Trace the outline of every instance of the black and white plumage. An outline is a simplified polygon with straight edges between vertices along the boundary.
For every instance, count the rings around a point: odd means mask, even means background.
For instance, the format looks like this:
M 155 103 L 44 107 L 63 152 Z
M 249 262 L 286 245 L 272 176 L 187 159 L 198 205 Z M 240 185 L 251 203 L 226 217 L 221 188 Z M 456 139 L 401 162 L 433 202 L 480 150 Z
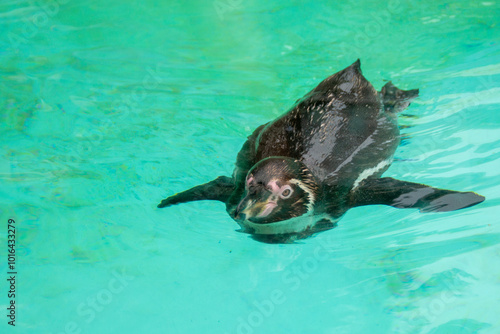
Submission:
M 221 176 L 214 180 L 169 197 L 158 204 L 160 208 L 180 203 L 199 200 L 217 200 L 225 203 L 227 212 L 242 227 L 242 231 L 252 234 L 255 239 L 266 242 L 291 242 L 334 227 L 336 223 L 348 209 L 362 205 L 383 204 L 399 208 L 418 208 L 422 211 L 449 211 L 476 205 L 485 198 L 472 192 L 460 192 L 433 188 L 425 185 L 381 177 L 391 164 L 394 153 L 400 141 L 397 113 L 405 109 L 418 94 L 418 90 L 402 91 L 389 82 L 378 93 L 362 74 L 359 60 L 347 68 L 327 78 L 301 99 L 285 114 L 273 121 L 260 126 L 250 135 L 237 156 L 236 166 L 232 177 Z

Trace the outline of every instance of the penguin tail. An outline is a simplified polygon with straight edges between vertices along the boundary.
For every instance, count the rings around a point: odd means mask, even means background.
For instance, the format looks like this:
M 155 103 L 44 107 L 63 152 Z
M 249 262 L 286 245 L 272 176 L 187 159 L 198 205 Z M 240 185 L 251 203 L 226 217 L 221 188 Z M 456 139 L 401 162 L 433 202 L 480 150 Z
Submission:
M 418 97 L 419 91 L 418 89 L 406 90 L 402 90 L 398 88 L 389 81 L 385 86 L 381 89 L 380 94 L 383 105 L 386 112 L 397 113 L 402 111 L 407 108 L 414 99 Z

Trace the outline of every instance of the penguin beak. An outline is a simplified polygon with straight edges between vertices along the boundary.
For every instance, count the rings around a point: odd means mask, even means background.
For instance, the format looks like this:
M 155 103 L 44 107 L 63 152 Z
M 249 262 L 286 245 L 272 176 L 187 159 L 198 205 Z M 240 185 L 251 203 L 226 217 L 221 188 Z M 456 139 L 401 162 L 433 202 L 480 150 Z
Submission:
M 246 220 L 246 217 L 247 207 L 250 201 L 249 198 L 248 193 L 240 202 L 237 207 L 234 213 L 234 219 L 238 221 L 242 221 Z
M 273 210 L 277 207 L 277 203 L 273 196 L 266 196 L 266 198 L 261 200 L 256 200 L 251 198 L 248 193 L 240 202 L 234 214 L 235 219 L 239 221 L 250 220 L 254 218 L 261 219 L 266 217 L 270 215 Z

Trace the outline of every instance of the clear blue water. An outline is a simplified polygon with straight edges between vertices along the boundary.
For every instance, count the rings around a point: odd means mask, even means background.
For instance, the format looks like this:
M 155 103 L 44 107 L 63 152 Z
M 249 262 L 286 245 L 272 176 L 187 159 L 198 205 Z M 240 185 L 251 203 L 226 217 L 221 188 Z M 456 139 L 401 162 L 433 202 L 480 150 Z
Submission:
M 375 2 L 364 0 L 341 3 L 221 0 L 211 1 L 170 1 L 161 5 L 153 1 L 5 1 L 0 4 L 0 103 L 1 111 L 0 186 L 2 227 L 10 217 L 17 221 L 18 288 L 16 328 L 7 325 L 5 314 L 1 318 L 1 333 L 498 333 L 500 329 L 500 223 L 499 219 L 500 133 L 500 5 L 495 1 L 463 1 Z M 487 197 L 483 204 L 457 212 L 429 214 L 380 206 L 351 209 L 336 228 L 294 245 L 261 244 L 240 233 L 219 202 L 198 202 L 161 210 L 155 207 L 161 198 L 222 175 L 230 175 L 237 152 L 252 129 L 280 115 L 321 80 L 360 57 L 364 74 L 378 90 L 389 79 L 403 89 L 420 88 L 420 96 L 400 118 L 404 140 L 385 175 L 444 188 L 475 191 Z M 7 273 L 6 232 L 0 233 L 0 268 Z M 0 277 L 0 305 L 3 310 L 8 304 L 6 278 Z

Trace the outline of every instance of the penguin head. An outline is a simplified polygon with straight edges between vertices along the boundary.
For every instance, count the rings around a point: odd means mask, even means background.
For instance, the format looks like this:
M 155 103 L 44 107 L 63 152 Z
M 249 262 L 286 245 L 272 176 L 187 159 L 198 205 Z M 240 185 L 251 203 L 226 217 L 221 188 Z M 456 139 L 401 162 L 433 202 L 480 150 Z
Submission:
M 304 164 L 297 160 L 286 157 L 270 157 L 260 161 L 251 168 L 246 177 L 245 182 L 245 190 L 242 198 L 233 214 L 233 218 L 238 221 L 243 221 L 247 220 L 253 223 L 262 224 L 272 223 L 298 217 L 310 212 L 314 209 L 315 200 L 318 196 L 318 186 L 313 176 Z

